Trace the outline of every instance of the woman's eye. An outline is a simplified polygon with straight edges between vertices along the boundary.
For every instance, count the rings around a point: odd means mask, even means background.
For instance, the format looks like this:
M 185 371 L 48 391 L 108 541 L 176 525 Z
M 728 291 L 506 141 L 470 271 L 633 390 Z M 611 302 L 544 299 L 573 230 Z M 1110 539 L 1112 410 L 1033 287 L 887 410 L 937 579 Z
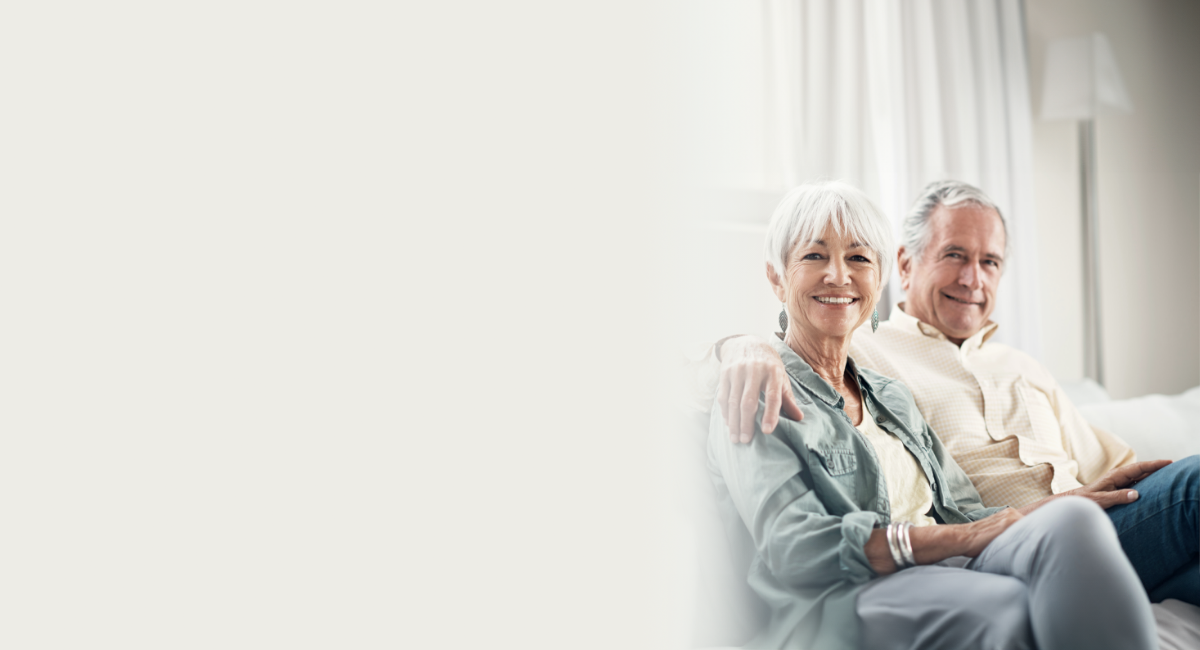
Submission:
M 821 259 L 821 255 L 818 253 L 809 253 L 802 258 L 808 260 L 817 260 Z
M 858 262 L 863 262 L 870 263 L 871 261 L 870 259 L 864 256 L 860 255 L 855 255 L 851 257 L 851 261 Z

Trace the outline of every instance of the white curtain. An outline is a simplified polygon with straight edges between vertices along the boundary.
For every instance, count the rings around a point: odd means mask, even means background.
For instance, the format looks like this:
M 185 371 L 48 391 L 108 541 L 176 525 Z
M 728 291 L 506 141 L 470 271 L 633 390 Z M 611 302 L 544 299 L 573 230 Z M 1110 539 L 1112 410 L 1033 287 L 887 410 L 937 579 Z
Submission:
M 993 319 L 1001 325 L 996 338 L 1040 359 L 1036 238 L 1033 205 L 1030 97 L 1021 0 L 763 0 L 767 61 L 767 185 L 782 190 L 815 178 L 838 178 L 853 182 L 873 196 L 893 220 L 899 235 L 900 221 L 921 188 L 929 182 L 950 177 L 977 185 L 997 202 L 1009 223 L 1010 254 Z M 893 302 L 903 299 L 896 276 L 888 290 Z

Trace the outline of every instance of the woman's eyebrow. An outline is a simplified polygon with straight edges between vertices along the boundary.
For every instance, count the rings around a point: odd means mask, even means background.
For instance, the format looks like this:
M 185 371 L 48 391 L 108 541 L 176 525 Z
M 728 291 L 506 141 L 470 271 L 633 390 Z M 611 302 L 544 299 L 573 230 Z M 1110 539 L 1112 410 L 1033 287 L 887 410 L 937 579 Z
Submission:
M 820 239 L 812 239 L 814 240 L 809 240 L 808 244 L 813 244 L 823 246 L 827 246 L 827 241 Z M 865 244 L 858 242 L 851 242 L 848 247 L 849 249 L 865 247 Z

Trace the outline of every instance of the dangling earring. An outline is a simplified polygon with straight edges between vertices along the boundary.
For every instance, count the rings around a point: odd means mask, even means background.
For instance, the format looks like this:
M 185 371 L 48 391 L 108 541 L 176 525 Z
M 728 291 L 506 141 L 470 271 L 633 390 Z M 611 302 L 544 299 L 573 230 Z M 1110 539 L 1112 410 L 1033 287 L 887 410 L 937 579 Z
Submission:
M 878 312 L 877 307 L 873 312 L 871 321 L 873 334 L 876 330 L 877 332 L 879 321 Z
M 779 315 L 779 324 L 781 329 L 785 334 L 788 326 L 788 319 L 785 306 L 782 302 L 780 307 L 783 307 Z

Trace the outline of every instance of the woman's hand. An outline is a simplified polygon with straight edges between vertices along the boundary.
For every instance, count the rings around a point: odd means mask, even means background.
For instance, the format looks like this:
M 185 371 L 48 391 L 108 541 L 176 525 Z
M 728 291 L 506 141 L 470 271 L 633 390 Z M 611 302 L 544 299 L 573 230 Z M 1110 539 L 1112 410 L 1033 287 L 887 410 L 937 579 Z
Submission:
M 1024 516 L 1014 508 L 1006 508 L 988 517 L 968 524 L 934 525 L 910 528 L 909 534 L 915 560 L 918 565 L 934 564 L 948 558 L 960 556 L 976 557 L 995 539 Z M 897 570 L 886 541 L 886 529 L 875 529 L 863 549 L 873 569 L 878 575 L 889 575 Z
M 959 529 L 953 532 L 959 533 L 960 538 L 958 549 L 945 557 L 961 556 L 976 557 L 995 539 L 1023 517 L 1022 513 L 1012 508 L 1006 508 L 982 519 L 971 523 L 944 527 L 950 529 Z M 914 550 L 917 543 L 914 538 Z M 919 553 L 917 559 L 920 564 Z
M 792 394 L 790 382 L 778 353 L 768 344 L 750 335 L 726 340 L 720 347 L 721 369 L 718 391 L 718 402 L 733 442 L 749 443 L 754 435 L 755 416 L 758 408 L 758 394 L 765 394 L 765 410 L 762 421 L 763 433 L 771 433 L 777 425 L 781 408 L 784 414 L 794 420 L 801 420 L 803 415 Z

